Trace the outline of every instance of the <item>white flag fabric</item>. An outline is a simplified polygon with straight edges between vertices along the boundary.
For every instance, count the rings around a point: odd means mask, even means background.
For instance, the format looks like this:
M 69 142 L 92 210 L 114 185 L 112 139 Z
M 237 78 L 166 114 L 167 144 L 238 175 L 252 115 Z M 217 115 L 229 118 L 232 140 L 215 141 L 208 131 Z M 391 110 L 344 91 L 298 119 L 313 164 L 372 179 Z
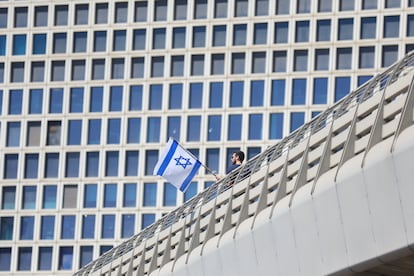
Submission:
M 174 139 L 170 138 L 165 149 L 161 153 L 158 161 L 154 169 L 153 174 L 162 176 L 178 189 L 183 192 L 187 189 L 193 178 L 197 172 L 201 165 L 201 162 L 185 149 Z

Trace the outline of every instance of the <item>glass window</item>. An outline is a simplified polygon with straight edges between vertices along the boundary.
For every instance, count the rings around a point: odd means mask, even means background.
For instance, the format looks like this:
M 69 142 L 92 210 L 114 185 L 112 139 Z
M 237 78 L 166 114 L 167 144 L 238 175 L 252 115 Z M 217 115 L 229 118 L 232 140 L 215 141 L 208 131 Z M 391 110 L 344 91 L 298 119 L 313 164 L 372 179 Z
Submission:
M 205 43 L 206 27 L 204 26 L 194 26 L 193 28 L 193 32 L 192 47 L 196 48 L 201 47 L 205 47 Z
M 23 27 L 27 27 L 28 23 L 28 8 L 26 7 L 15 7 L 14 12 L 14 27 L 16 28 Z
M 104 24 L 108 23 L 108 3 L 96 3 L 95 8 L 95 24 Z
M 168 108 L 171 109 L 181 109 L 182 107 L 182 101 L 183 89 L 183 85 L 181 84 L 170 84 L 169 89 L 169 104 Z
M 194 19 L 202 19 L 207 18 L 207 0 L 194 0 Z
M 25 166 L 24 177 L 27 179 L 31 178 L 31 179 L 39 177 L 38 176 L 39 158 L 39 154 L 27 154 L 29 153 L 25 154 Z
M 172 56 L 171 59 L 171 71 L 170 76 L 183 76 L 184 74 L 184 56 L 182 55 L 178 56 Z
M 217 25 L 213 27 L 213 39 L 212 46 L 216 47 L 217 46 L 225 46 L 226 44 L 226 25 Z
M 315 52 L 315 70 L 319 70 L 317 71 L 324 70 L 329 70 L 329 61 L 330 63 L 329 54 L 329 49 L 316 49 Z
M 402 0 L 385 0 L 385 8 L 399 8 L 400 6 L 400 1 Z
M 184 27 L 176 27 L 174 28 L 173 29 L 173 35 L 172 44 L 172 48 L 185 48 L 186 46 L 186 28 Z
M 146 150 L 145 161 L 145 175 L 151 175 L 153 174 L 153 170 L 158 160 L 158 150 Z
M 0 63 L 0 83 L 3 83 L 4 81 L 4 63 Z M 2 102 L 2 90 L 0 90 L 0 103 Z M 1 109 L 2 111 L 1 105 L 1 103 L 0 106 L 0 115 L 1 113 Z M 1 52 L 1 48 L 0 50 Z
M 21 83 L 24 82 L 24 62 L 12 62 L 11 65 L 11 72 L 10 81 L 13 82 L 17 83 L 17 82 Z
M 114 22 L 117 23 L 122 23 L 127 22 L 128 12 L 127 13 L 128 7 L 128 2 L 117 2 L 119 3 L 115 3 L 115 15 Z
M 227 7 L 228 5 L 227 0 L 215 0 L 214 11 L 214 18 L 223 18 L 227 17 Z
M 336 102 L 338 101 L 347 95 L 350 91 L 350 77 L 336 77 L 335 80 L 335 90 L 334 101 Z
M 58 177 L 59 165 L 59 153 L 48 153 L 46 154 L 45 169 L 45 178 L 56 178 Z
M 18 257 L 17 270 L 20 271 L 29 271 L 31 270 L 32 256 L 32 247 L 19 247 L 18 252 Z
M 49 98 L 50 96 L 49 103 L 49 113 L 62 113 L 63 92 L 63 89 L 61 88 L 51 88 Z
M 128 238 L 134 235 L 135 233 L 135 215 L 133 214 L 123 214 L 122 217 L 121 237 L 122 238 Z
M 108 119 L 108 128 L 107 143 L 110 144 L 119 144 L 120 140 L 121 126 L 121 119 Z
M 47 137 L 47 145 L 60 145 L 61 135 L 61 122 L 59 121 L 50 121 L 48 122 Z
M 76 208 L 77 206 L 77 199 L 78 189 L 77 185 L 66 185 L 64 186 L 63 195 L 63 208 Z
M 146 29 L 135 29 L 133 33 L 133 50 L 144 50 L 146 47 Z
M 93 260 L 93 246 L 80 246 L 80 253 L 79 264 L 79 268 L 81 268 L 85 266 Z
M 41 220 L 40 239 L 43 240 L 53 240 L 54 238 L 55 221 L 55 217 L 54 215 L 51 215 L 47 216 L 41 216 Z
M 189 104 L 189 108 L 191 109 L 196 108 L 200 108 L 202 107 L 203 95 L 203 84 L 201 83 L 190 83 L 190 87 Z
M 0 28 L 7 28 L 8 18 L 8 9 L 6 8 L 0 8 Z
M 38 260 L 38 264 L 37 269 L 41 271 L 46 270 L 51 270 L 52 265 L 53 249 L 52 247 L 39 247 Z
M 219 158 L 220 154 L 219 155 L 220 150 L 217 148 L 210 148 L 206 150 L 206 163 L 208 167 L 214 171 L 218 171 L 220 160 L 219 162 Z
M 237 140 L 241 140 L 242 122 L 242 115 L 238 114 L 232 114 L 234 115 L 229 115 L 228 120 L 228 129 L 227 140 L 232 141 Z
M 366 47 L 360 47 L 359 50 L 359 68 L 374 68 L 375 62 L 375 47 L 373 46 L 370 46 Z
M 79 175 L 79 166 L 80 156 L 79 152 L 67 152 L 66 155 L 66 160 L 65 177 L 78 177 Z
M 112 59 L 111 74 L 111 79 L 123 79 L 124 77 L 124 59 L 122 58 L 114 58 Z
M 75 226 L 75 218 L 77 218 L 73 215 L 64 215 L 62 216 L 61 225 L 61 239 L 72 239 L 74 238 Z
M 122 111 L 123 95 L 123 87 L 121 86 L 112 86 L 111 85 L 110 90 L 109 110 L 110 111 Z
M 383 37 L 386 38 L 394 38 L 399 37 L 399 33 L 400 17 L 398 16 L 385 16 L 384 19 L 384 24 Z
M 276 1 L 276 14 L 280 15 L 283 14 L 289 14 L 290 12 L 290 0 L 280 0 Z
M 271 105 L 274 106 L 283 106 L 285 103 L 285 80 L 283 79 L 279 79 L 281 80 L 272 80 L 271 100 Z
M 183 202 L 186 202 L 192 198 L 197 194 L 198 187 L 198 183 L 196 182 L 191 182 L 187 189 L 184 193 L 183 198 Z
M 89 119 L 88 122 L 88 143 L 89 145 L 94 144 L 100 144 L 101 130 L 101 119 Z
M 223 105 L 223 83 L 221 82 L 213 82 L 210 84 L 209 103 L 209 107 L 212 108 L 221 108 Z
M 224 74 L 224 62 L 225 58 L 224 54 L 212 54 L 211 61 L 211 74 L 213 75 Z
M 256 52 L 252 53 L 252 68 L 251 72 L 254 73 L 265 73 L 266 69 L 266 52 Z
M 157 29 L 153 29 L 153 49 L 164 49 L 165 47 L 166 29 L 164 28 L 159 28 Z
M 155 214 L 142 214 L 141 229 L 143 229 L 149 226 L 153 223 L 155 222 Z
M 81 238 L 84 239 L 93 239 L 95 235 L 94 236 L 95 228 L 95 215 L 83 215 L 82 218 L 82 227 Z
M 66 53 L 67 35 L 66 33 L 54 33 L 53 36 L 53 53 Z
M 167 0 L 159 0 L 154 2 L 154 20 L 157 21 L 165 21 L 167 18 Z
M 311 1 L 309 0 L 298 0 L 297 3 L 297 13 L 310 13 L 310 7 Z
M 178 140 L 180 140 L 180 135 L 181 121 L 181 117 L 177 116 L 169 116 L 167 120 L 167 135 L 166 139 L 169 139 L 167 138 L 172 137 Z
M 69 246 L 61 246 L 59 249 L 59 255 L 58 259 L 59 259 L 58 265 L 58 269 L 61 270 L 72 270 L 73 254 L 73 247 Z
M 235 5 L 234 16 L 237 17 L 241 17 L 248 16 L 248 0 L 235 0 Z
M 304 124 L 304 112 L 292 112 L 290 118 L 290 132 L 292 132 L 299 128 L 300 127 Z
M 125 176 L 137 176 L 138 174 L 138 168 L 139 152 L 137 151 L 126 151 L 125 162 Z
M 345 18 L 343 19 L 339 19 L 338 22 L 338 40 L 352 40 L 353 38 L 353 18 Z
M 309 40 L 309 21 L 297 21 L 296 24 L 295 38 L 295 42 L 308 42 Z
M 258 16 L 268 15 L 269 11 L 269 1 L 267 0 L 256 0 L 255 9 L 255 15 Z
M 363 39 L 371 39 L 376 38 L 376 17 L 363 17 L 365 18 L 361 18 L 361 29 L 360 38 Z
M 152 57 L 151 68 L 151 77 L 163 77 L 164 75 L 164 56 L 154 56 Z
M 46 52 L 46 47 L 47 35 L 45 34 L 33 34 L 33 41 L 32 50 L 32 54 L 45 54 Z
M 247 26 L 246 24 L 235 24 L 233 28 L 233 45 L 246 45 Z
M 125 51 L 126 45 L 126 30 L 114 30 L 113 39 L 112 51 Z
M 106 31 L 94 31 L 93 51 L 96 52 L 102 52 L 106 51 L 106 47 L 107 33 Z
M 266 44 L 267 42 L 267 23 L 255 23 L 254 26 L 254 34 L 253 43 L 257 45 L 258 44 Z
M 147 142 L 159 142 L 160 140 L 160 132 L 161 118 L 159 117 L 150 117 L 148 118 L 147 133 Z
M 7 147 L 19 147 L 20 143 L 20 139 L 21 123 L 19 122 L 7 122 L 7 139 L 6 143 Z
M 272 113 L 270 114 L 269 125 L 269 139 L 282 139 L 283 137 L 283 124 L 284 126 L 283 119 L 283 113 Z
M 22 216 L 20 219 L 20 240 L 33 240 L 34 219 L 34 216 Z
M 410 36 L 414 36 L 414 15 L 408 15 L 407 18 L 407 31 L 406 35 L 412 37 Z M 0 47 L 1 49 L 1 44 Z
M 374 76 L 358 76 L 358 80 L 357 83 L 358 87 L 362 85 L 371 79 Z
M 308 65 L 308 51 L 306 50 L 295 50 L 294 53 L 294 71 L 307 71 Z
M 103 215 L 102 218 L 101 238 L 105 239 L 108 238 L 114 238 L 115 226 L 115 215 Z
M 262 130 L 263 118 L 263 114 L 249 114 L 249 122 L 248 139 L 251 140 L 261 140 L 262 138 Z
M 163 205 L 164 206 L 176 206 L 177 202 L 177 188 L 173 185 L 169 183 L 164 183 Z
M 137 184 L 135 183 L 126 183 L 124 184 L 123 195 L 123 207 L 136 207 L 137 191 Z
M 90 106 L 89 111 L 92 112 L 102 112 L 103 93 L 103 87 L 91 87 L 90 94 Z
M 75 32 L 74 35 L 73 48 L 73 52 L 76 53 L 86 52 L 87 46 L 87 32 Z
M 315 78 L 313 84 L 313 104 L 326 104 L 327 102 L 328 82 L 328 78 Z
M 18 154 L 5 154 L 4 159 L 5 157 L 4 164 L 4 179 L 17 179 L 18 158 Z
M 129 144 L 136 143 L 140 143 L 140 139 L 141 131 L 140 133 L 141 127 L 141 118 L 128 118 L 127 135 L 127 143 Z
M 245 72 L 245 53 L 232 53 L 232 62 L 231 67 L 232 65 L 231 72 L 233 74 L 244 74 Z
M 143 22 L 147 21 L 148 5 L 147 1 L 136 1 L 135 3 L 135 7 L 134 22 Z
M 72 60 L 72 67 L 71 76 L 71 80 L 85 80 L 85 60 Z
M 200 76 L 204 74 L 204 55 L 192 55 L 191 58 L 191 75 L 194 76 Z
M 286 72 L 287 70 L 287 51 L 274 51 L 273 54 L 273 72 Z
M 143 198 L 142 202 L 144 207 L 155 206 L 156 206 L 157 190 L 157 184 L 155 183 L 144 183 Z
M 1 208 L 4 210 L 8 210 L 13 209 L 15 208 L 16 196 L 16 187 L 14 186 L 4 186 L 2 189 L 2 194 L 1 201 L 2 203 Z
M 9 217 L 4 216 L 0 217 L 0 240 L 12 240 L 13 238 L 14 219 L 13 217 Z
M 355 0 L 340 0 L 339 6 L 339 10 L 342 11 L 350 11 L 354 10 L 354 5 Z
M 63 26 L 68 25 L 68 5 L 56 5 L 55 8 L 54 21 L 54 25 L 57 26 Z
M 5 35 L 0 35 L 0 56 L 5 56 L 6 54 L 6 40 L 7 36 Z M 4 68 L 3 69 L 4 71 Z
M 43 61 L 41 62 L 31 62 L 31 70 L 30 74 L 31 74 L 30 78 L 32 82 L 44 82 L 44 76 L 45 66 Z
M 15 55 L 25 55 L 26 53 L 26 35 L 24 34 L 20 34 L 18 35 L 13 35 L 13 50 L 12 54 Z
M 187 17 L 187 0 L 175 0 L 174 7 L 174 20 L 185 20 Z
M 35 9 L 34 22 L 34 26 L 36 27 L 47 26 L 48 12 L 48 6 L 36 6 Z
M 264 81 L 262 80 L 253 80 L 252 82 L 251 80 L 250 91 L 250 106 L 253 107 L 263 106 L 264 104 Z
M 65 73 L 65 61 L 52 61 L 52 69 L 51 80 L 54 81 L 64 81 Z
M 336 63 L 337 61 L 336 68 L 336 69 L 340 69 L 338 70 L 345 69 L 351 69 L 352 65 L 352 48 L 337 48 L 337 56 Z
M 187 134 L 187 141 L 200 141 L 201 121 L 201 116 L 190 116 L 188 117 Z
M 307 88 L 306 79 L 293 79 L 292 82 L 292 95 L 291 104 L 294 105 L 302 105 L 306 104 L 306 92 Z
M 77 4 L 75 7 L 75 25 L 81 25 L 88 24 L 88 8 L 89 8 L 88 4 Z
M 118 176 L 118 172 L 119 156 L 119 152 L 117 151 L 109 151 L 107 152 L 106 153 L 106 159 L 105 176 Z
M 22 200 L 22 209 L 34 209 L 36 208 L 36 204 L 37 188 L 36 186 L 25 186 L 23 187 Z
M 97 177 L 99 174 L 99 152 L 87 152 L 86 159 L 85 177 Z
M 230 102 L 229 106 L 232 107 L 242 107 L 243 105 L 244 86 L 244 82 L 242 81 L 232 81 L 230 84 Z
M 0 248 L 0 271 L 10 271 L 10 267 L 12 262 L 11 259 L 11 248 Z
M 390 66 L 398 60 L 398 45 L 388 45 L 382 47 L 382 67 L 388 67 Z
M 331 20 L 327 20 L 318 20 L 317 23 L 317 29 L 316 40 L 319 41 L 330 41 L 331 25 Z
M 209 141 L 220 141 L 221 135 L 221 115 L 210 115 L 209 114 L 208 119 L 207 139 Z
M 163 88 L 162 84 L 154 84 L 150 85 L 149 105 L 149 109 L 152 110 L 161 110 L 162 106 L 162 102 Z
M 144 76 L 144 57 L 138 57 L 136 58 L 132 58 L 131 63 L 131 78 L 143 78 Z
M 362 8 L 363 10 L 370 9 L 377 9 L 377 6 L 378 0 L 362 0 Z
M 48 185 L 43 187 L 43 191 L 42 208 L 45 209 L 55 209 L 56 207 L 57 185 Z
M 318 0 L 318 12 L 328 12 L 332 11 L 332 1 L 330 0 Z
M 290 22 L 276 22 L 275 24 L 274 43 L 287 43 L 288 41 L 289 23 Z
M 133 85 L 131 86 L 130 87 L 129 111 L 136 110 L 142 110 L 142 85 Z

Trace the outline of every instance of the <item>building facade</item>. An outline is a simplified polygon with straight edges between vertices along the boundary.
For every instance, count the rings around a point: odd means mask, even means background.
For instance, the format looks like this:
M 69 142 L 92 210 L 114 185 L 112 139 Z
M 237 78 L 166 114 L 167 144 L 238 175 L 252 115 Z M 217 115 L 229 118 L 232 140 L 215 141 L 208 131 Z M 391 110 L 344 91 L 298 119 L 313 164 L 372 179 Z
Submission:
M 170 136 L 174 137 L 211 169 L 223 175 L 233 151 L 242 149 L 249 159 L 276 142 L 360 85 L 414 49 L 414 0 L 206 0 L 32 1 L 0 1 L 0 169 L 0 275 L 25 274 L 70 274 L 142 229 L 213 183 L 215 178 L 202 168 L 185 193 L 179 192 L 162 178 L 152 175 L 160 151 Z

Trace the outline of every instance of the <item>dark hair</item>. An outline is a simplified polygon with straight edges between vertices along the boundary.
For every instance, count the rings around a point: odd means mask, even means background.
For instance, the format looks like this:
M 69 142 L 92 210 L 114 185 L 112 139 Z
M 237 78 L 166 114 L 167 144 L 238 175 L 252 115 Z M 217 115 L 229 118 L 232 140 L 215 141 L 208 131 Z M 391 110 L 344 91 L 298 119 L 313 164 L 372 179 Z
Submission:
M 245 155 L 243 151 L 238 151 L 234 153 L 239 157 L 240 162 L 243 162 L 245 157 Z

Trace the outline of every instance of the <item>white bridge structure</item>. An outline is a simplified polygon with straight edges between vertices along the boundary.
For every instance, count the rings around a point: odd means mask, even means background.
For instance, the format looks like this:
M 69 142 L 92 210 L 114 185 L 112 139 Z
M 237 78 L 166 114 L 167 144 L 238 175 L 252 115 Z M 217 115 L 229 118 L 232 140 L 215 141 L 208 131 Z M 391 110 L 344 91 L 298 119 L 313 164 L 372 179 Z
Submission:
M 74 275 L 192 275 L 338 275 L 358 274 L 365 275 L 414 275 L 414 128 L 413 124 L 414 92 L 414 51 L 391 67 L 351 93 L 345 98 L 275 145 L 269 148 L 223 179 L 142 231 L 92 262 Z

